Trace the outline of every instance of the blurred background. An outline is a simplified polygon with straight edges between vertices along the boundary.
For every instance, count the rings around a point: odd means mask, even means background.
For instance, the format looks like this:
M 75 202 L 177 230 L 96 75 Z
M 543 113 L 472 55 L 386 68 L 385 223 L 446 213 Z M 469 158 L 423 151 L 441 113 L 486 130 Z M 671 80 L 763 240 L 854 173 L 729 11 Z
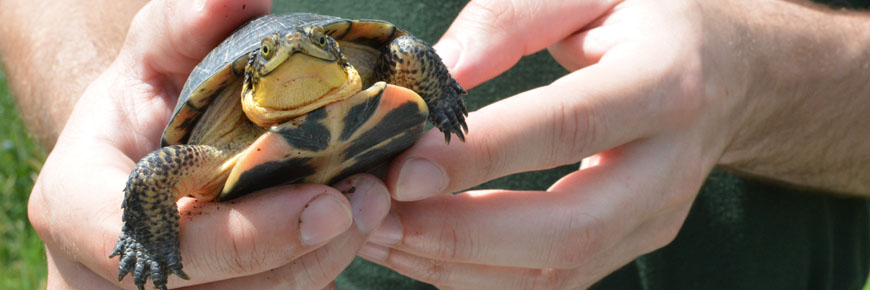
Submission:
M 46 155 L 31 138 L 23 126 L 7 86 L 5 72 L 0 68 L 0 289 L 44 289 L 46 284 L 46 268 L 43 244 L 30 225 L 27 216 L 27 200 L 39 170 Z

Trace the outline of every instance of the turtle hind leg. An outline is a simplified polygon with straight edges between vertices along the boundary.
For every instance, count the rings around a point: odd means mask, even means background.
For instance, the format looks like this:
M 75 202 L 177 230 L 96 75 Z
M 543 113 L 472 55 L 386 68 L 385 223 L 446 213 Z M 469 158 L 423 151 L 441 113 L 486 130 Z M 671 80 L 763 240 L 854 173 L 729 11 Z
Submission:
M 388 83 L 408 88 L 418 93 L 425 101 L 429 109 L 429 120 L 436 127 L 445 134 L 445 141 L 449 143 L 452 133 L 456 135 L 462 142 L 468 130 L 465 119 L 468 113 L 461 96 L 468 94 L 449 73 L 447 69 L 432 47 L 414 36 L 406 35 L 397 38 L 384 48 L 378 60 L 376 70 L 376 77 Z
M 165 289 L 169 275 L 174 274 L 184 279 L 189 277 L 182 270 L 181 256 L 178 238 L 179 226 L 179 215 L 176 202 L 180 197 L 176 188 L 194 179 L 207 175 L 204 171 L 215 168 L 225 159 L 225 153 L 213 147 L 204 145 L 176 145 L 162 148 L 147 155 L 138 163 L 132 172 L 124 190 L 125 196 L 122 206 L 124 226 L 117 243 L 109 257 L 120 256 L 118 281 L 129 273 L 133 276 L 134 282 L 141 290 L 149 277 L 157 289 Z

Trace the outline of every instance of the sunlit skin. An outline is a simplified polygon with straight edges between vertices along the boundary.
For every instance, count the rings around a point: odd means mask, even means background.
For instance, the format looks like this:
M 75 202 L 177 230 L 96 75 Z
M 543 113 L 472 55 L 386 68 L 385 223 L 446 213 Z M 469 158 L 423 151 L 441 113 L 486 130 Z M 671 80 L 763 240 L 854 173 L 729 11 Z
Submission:
M 778 1 L 674 1 L 470 1 L 436 47 L 464 87 L 473 87 L 508 69 L 523 56 L 545 49 L 570 72 L 553 83 L 512 96 L 470 114 L 468 126 L 474 129 L 465 142 L 444 146 L 435 134 L 428 134 L 394 162 L 386 181 L 394 198 L 405 202 L 396 202 L 389 217 L 361 251 L 362 257 L 443 289 L 583 289 L 639 256 L 669 244 L 679 231 L 704 179 L 714 166 L 726 166 L 737 171 L 792 184 L 825 189 L 839 194 L 870 195 L 870 127 L 864 125 L 870 112 L 870 88 L 866 84 L 870 54 L 870 13 L 836 10 L 809 3 Z M 590 156 L 594 158 L 542 191 L 491 190 L 462 192 L 468 188 L 507 174 L 574 163 Z
M 867 70 L 855 66 L 867 63 L 867 13 L 831 10 L 803 2 L 798 5 L 776 1 L 548 1 L 481 1 L 472 1 L 437 48 L 459 81 L 468 89 L 507 69 L 522 56 L 545 48 L 572 73 L 551 85 L 521 94 L 472 113 L 468 121 L 474 132 L 466 142 L 445 146 L 441 135 L 432 132 L 396 162 L 387 183 L 396 199 L 421 201 L 396 203 L 391 220 L 360 254 L 411 277 L 451 289 L 573 288 L 587 286 L 639 255 L 671 242 L 707 169 L 722 164 L 763 177 L 840 192 L 867 194 L 867 186 L 849 182 L 867 180 L 868 133 L 862 124 L 868 115 Z M 69 106 L 58 118 L 43 105 L 24 107 L 24 114 L 42 114 L 58 121 L 34 129 L 53 137 L 67 124 L 61 141 L 45 165 L 30 200 L 31 222 L 46 244 L 50 288 L 111 289 L 132 284 L 116 285 L 117 263 L 106 258 L 119 228 L 119 219 L 120 191 L 134 161 L 154 148 L 174 103 L 173 96 L 196 61 L 247 17 L 268 12 L 268 1 L 206 1 L 198 8 L 187 2 L 157 1 L 141 12 L 121 56 L 110 67 L 98 66 L 105 74 L 91 85 L 68 124 Z M 389 205 L 385 186 L 374 178 L 354 180 L 357 191 L 374 195 L 345 202 L 336 190 L 323 186 L 282 187 L 220 206 L 181 201 L 180 207 L 203 215 L 186 223 L 182 243 L 192 281 L 170 280 L 170 287 L 212 288 L 324 288 L 341 271 L 382 217 L 363 213 L 385 214 Z M 442 196 L 509 173 L 578 161 L 591 155 L 599 157 L 598 165 L 567 175 L 546 192 L 491 191 L 474 197 L 464 192 L 452 198 Z M 337 238 L 311 247 L 302 243 L 297 222 L 304 206 L 320 194 L 338 200 L 322 212 L 338 224 L 321 228 L 339 229 Z M 32 20 L 54 8 L 66 8 L 58 15 L 98 17 L 122 13 L 90 13 L 90 1 L 76 14 L 67 7 L 9 0 L 0 4 L 39 7 L 13 14 Z M 401 183 L 404 162 L 426 157 L 447 180 L 413 178 Z M 51 79 L 84 89 L 76 74 L 32 80 L 15 76 L 9 82 L 30 83 L 57 89 Z M 26 25 L 3 25 L 3 29 L 52 27 L 59 32 L 77 22 L 58 16 Z M 401 184 L 431 185 L 435 190 L 413 194 Z M 576 106 L 555 106 L 560 95 L 584 101 Z M 124 27 L 129 17 L 116 21 L 100 20 L 98 27 Z M 63 94 L 29 94 L 40 105 L 57 101 L 41 99 Z M 3 56 L 35 45 L 4 46 Z M 815 176 L 789 176 L 798 169 L 813 169 Z M 18 68 L 39 67 L 36 62 L 14 65 Z M 815 112 L 838 112 L 835 119 Z M 719 103 L 725 92 L 732 104 Z M 247 5 L 240 14 L 232 5 Z M 524 118 L 504 123 L 505 116 Z M 511 33 L 490 33 L 498 27 Z M 696 104 L 694 96 L 710 97 Z M 88 38 L 74 37 L 67 44 Z
M 207 1 L 204 6 L 197 6 L 195 1 L 153 1 L 143 8 L 131 26 L 129 35 L 118 57 L 86 90 L 53 151 L 45 162 L 29 201 L 30 221 L 46 245 L 49 289 L 136 289 L 130 278 L 118 283 L 118 259 L 107 259 L 121 227 L 121 191 L 136 161 L 155 148 L 175 103 L 174 98 L 190 71 L 203 56 L 229 33 L 248 18 L 266 13 L 269 8 L 269 1 Z M 170 277 L 169 287 L 191 289 L 258 289 L 283 288 L 318 289 L 330 287 L 332 281 L 352 260 L 369 233 L 378 225 L 389 209 L 389 196 L 385 187 L 372 176 L 358 175 L 337 183 L 334 188 L 322 185 L 277 186 L 224 204 L 206 203 L 183 197 L 178 204 L 180 210 L 197 218 L 182 218 L 181 243 L 189 281 Z M 66 171 L 75 163 L 76 171 Z

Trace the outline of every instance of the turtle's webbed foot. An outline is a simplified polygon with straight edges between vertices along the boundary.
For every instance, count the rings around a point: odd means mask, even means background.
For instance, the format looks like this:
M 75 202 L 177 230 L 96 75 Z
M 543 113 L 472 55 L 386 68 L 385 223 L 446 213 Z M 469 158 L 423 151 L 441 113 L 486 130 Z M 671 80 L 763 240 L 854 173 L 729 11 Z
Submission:
M 120 256 L 119 272 L 118 279 L 121 280 L 130 272 L 135 282 L 139 289 L 143 289 L 146 282 L 149 277 L 152 279 L 154 286 L 158 289 L 166 289 L 166 286 L 169 274 L 174 274 L 183 279 L 189 279 L 188 275 L 182 271 L 181 257 L 178 243 L 169 241 L 162 245 L 149 245 L 141 243 L 134 233 L 124 226 L 122 233 L 110 257 Z
M 185 166 L 186 162 L 193 162 L 204 158 L 203 149 L 189 146 L 171 146 L 159 149 L 143 158 L 132 171 L 124 191 L 125 197 L 122 205 L 124 226 L 117 243 L 109 258 L 120 255 L 118 280 L 120 281 L 130 272 L 135 283 L 141 290 L 149 278 L 153 281 L 154 286 L 159 289 L 165 289 L 170 273 L 185 279 L 189 278 L 182 270 L 182 262 L 178 237 L 179 227 L 179 216 L 176 204 L 177 197 L 173 188 L 177 181 L 187 174 L 190 168 Z
M 451 139 L 451 135 L 455 134 L 461 141 L 465 142 L 465 133 L 469 132 L 465 119 L 468 114 L 467 110 L 461 98 L 462 95 L 468 94 L 456 81 L 450 78 L 450 84 L 438 101 L 434 104 L 430 104 L 430 113 L 429 117 L 434 126 L 444 133 L 446 142 L 449 143 Z
M 429 110 L 429 120 L 445 134 L 445 139 L 448 143 L 454 133 L 463 142 L 468 129 L 465 120 L 468 113 L 462 99 L 467 93 L 450 74 L 440 58 L 433 48 L 418 38 L 409 35 L 405 35 L 396 38 L 386 47 L 378 61 L 377 70 L 378 78 L 392 84 L 405 87 L 415 91 L 425 100 Z

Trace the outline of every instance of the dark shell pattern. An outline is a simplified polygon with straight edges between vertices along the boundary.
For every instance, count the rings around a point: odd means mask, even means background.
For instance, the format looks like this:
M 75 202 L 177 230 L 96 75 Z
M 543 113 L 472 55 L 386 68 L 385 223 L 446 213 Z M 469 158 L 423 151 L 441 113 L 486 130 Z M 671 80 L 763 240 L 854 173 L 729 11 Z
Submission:
M 242 26 L 207 55 L 201 63 L 194 68 L 182 90 L 170 121 L 164 131 L 161 146 L 175 145 L 185 143 L 189 133 L 212 100 L 231 84 L 235 79 L 243 77 L 247 54 L 258 48 L 262 39 L 278 31 L 314 24 L 324 28 L 325 33 L 338 40 L 345 40 L 345 36 L 353 34 L 355 27 L 369 25 L 379 26 L 381 31 L 385 30 L 390 31 L 379 35 L 354 35 L 354 42 L 375 47 L 382 45 L 399 35 L 408 34 L 390 23 L 379 20 L 351 20 L 330 16 L 306 13 L 267 15 L 253 20 L 248 24 Z

